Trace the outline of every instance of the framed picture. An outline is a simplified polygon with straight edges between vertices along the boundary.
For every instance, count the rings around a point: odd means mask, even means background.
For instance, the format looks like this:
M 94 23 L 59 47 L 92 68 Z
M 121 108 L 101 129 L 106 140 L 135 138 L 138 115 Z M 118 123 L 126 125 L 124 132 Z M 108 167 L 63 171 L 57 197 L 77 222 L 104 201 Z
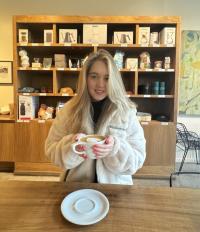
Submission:
M 149 46 L 150 40 L 150 27 L 139 27 L 139 44 L 142 46 Z
M 114 44 L 133 44 L 133 32 L 131 31 L 118 31 L 114 32 Z
M 12 84 L 12 61 L 0 61 L 0 84 Z
M 29 42 L 28 39 L 29 41 L 28 29 L 19 29 L 19 38 L 18 36 L 19 43 L 28 43 Z
M 125 62 L 125 67 L 126 69 L 137 70 L 138 68 L 138 58 L 127 58 Z
M 59 29 L 59 43 L 77 43 L 77 29 Z
M 199 67 L 200 59 L 200 30 L 183 30 L 181 36 L 181 57 L 180 61 L 181 71 L 180 80 L 179 103 L 179 114 L 183 116 L 194 116 L 199 117 L 200 115 L 200 88 L 199 90 L 200 82 L 199 74 L 200 72 L 200 65 Z M 175 39 L 174 42 L 175 44 Z
M 53 30 L 44 30 L 44 43 L 53 43 Z
M 86 44 L 106 44 L 107 42 L 107 24 L 83 24 L 83 43 Z

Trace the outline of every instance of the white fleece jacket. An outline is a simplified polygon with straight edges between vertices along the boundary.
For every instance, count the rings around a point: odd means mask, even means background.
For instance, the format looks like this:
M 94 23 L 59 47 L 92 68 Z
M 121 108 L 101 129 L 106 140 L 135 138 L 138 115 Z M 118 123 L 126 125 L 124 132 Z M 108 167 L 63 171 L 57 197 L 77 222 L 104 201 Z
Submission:
M 95 169 L 98 183 L 121 184 L 125 184 L 129 185 L 133 184 L 132 176 L 143 164 L 146 156 L 145 141 L 143 130 L 136 116 L 136 109 L 131 109 L 127 112 L 124 112 L 123 120 L 116 109 L 112 114 L 106 116 L 106 122 L 98 129 L 97 134 L 104 135 L 112 135 L 115 141 L 113 149 L 110 155 L 101 159 L 95 160 L 89 159 L 85 160 L 71 150 L 71 146 L 74 134 L 69 134 L 68 128 L 65 128 L 65 122 L 69 116 L 68 113 L 68 104 L 66 103 L 63 109 L 58 114 L 52 125 L 45 143 L 45 148 L 46 154 L 51 160 L 55 164 L 64 169 L 65 181 L 94 182 L 95 178 Z M 91 124 L 84 133 L 93 135 L 94 131 Z

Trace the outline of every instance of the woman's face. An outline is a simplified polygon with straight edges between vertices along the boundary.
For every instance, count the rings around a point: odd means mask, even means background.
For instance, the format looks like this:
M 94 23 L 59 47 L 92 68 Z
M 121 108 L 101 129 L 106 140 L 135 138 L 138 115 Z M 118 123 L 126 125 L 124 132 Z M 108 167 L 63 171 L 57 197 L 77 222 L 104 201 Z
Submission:
M 94 101 L 100 101 L 107 97 L 107 91 L 108 79 L 109 77 L 107 65 L 102 61 L 98 60 L 100 61 L 96 61 L 91 67 L 88 74 L 87 79 L 87 85 L 89 94 L 93 102 Z

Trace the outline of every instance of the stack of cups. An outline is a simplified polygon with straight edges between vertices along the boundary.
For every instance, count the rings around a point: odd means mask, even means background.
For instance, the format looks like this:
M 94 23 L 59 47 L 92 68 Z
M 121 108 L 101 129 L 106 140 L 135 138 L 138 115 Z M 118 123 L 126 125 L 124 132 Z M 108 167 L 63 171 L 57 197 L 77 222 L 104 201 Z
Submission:
M 153 81 L 152 92 L 154 95 L 158 95 L 159 93 L 159 81 L 155 81 L 154 83 Z
M 157 95 L 165 95 L 165 82 L 163 82 L 155 81 L 154 83 L 153 81 L 152 90 L 152 94 Z
M 161 95 L 165 95 L 165 82 L 160 82 L 159 87 L 159 94 Z

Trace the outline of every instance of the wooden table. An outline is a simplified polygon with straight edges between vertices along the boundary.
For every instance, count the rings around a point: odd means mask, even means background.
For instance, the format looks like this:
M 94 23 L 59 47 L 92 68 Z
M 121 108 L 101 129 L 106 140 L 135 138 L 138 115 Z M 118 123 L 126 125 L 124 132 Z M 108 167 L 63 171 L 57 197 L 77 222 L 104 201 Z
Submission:
M 138 187 L 130 186 L 91 184 L 77 183 L 45 182 L 17 181 L 0 181 L 0 231 L 4 232 L 9 231 L 18 231 L 22 232 L 37 231 L 49 232 L 68 231 L 106 232 L 115 231 L 113 232 L 154 231 L 171 231 L 175 232 L 192 231 L 200 231 L 200 190 L 195 189 L 191 189 L 160 187 Z M 83 188 L 92 188 L 103 192 L 109 200 L 110 204 L 110 210 L 107 216 L 103 220 L 96 224 L 88 226 L 80 226 L 72 224 L 63 218 L 60 209 L 60 205 L 64 197 L 71 192 Z

